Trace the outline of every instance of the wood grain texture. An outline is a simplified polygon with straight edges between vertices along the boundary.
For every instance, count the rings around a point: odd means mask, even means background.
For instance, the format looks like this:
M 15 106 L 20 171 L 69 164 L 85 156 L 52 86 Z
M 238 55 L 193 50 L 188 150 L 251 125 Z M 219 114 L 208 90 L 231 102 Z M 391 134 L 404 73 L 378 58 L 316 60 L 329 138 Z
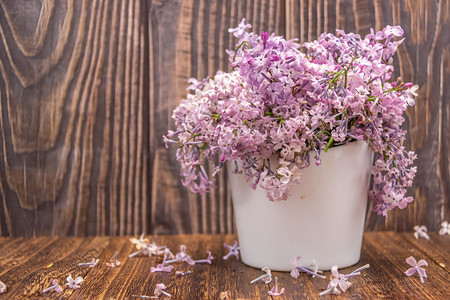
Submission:
M 450 163 L 449 159 L 450 123 L 449 79 L 450 75 L 450 1 L 378 0 L 251 0 L 157 0 L 31 1 L 2 0 L 0 6 L 0 236 L 124 235 L 145 232 L 158 234 L 179 233 L 236 233 L 227 176 L 225 172 L 217 177 L 217 188 L 207 195 L 194 195 L 182 186 L 174 148 L 165 149 L 161 136 L 174 127 L 171 117 L 173 109 L 186 94 L 187 81 L 189 77 L 201 78 L 214 75 L 217 70 L 229 71 L 225 50 L 234 48 L 235 39 L 227 31 L 245 17 L 255 32 L 268 31 L 304 41 L 316 39 L 321 32 L 333 32 L 337 28 L 365 35 L 371 27 L 379 30 L 389 23 L 403 26 L 406 38 L 394 60 L 396 75 L 420 85 L 416 106 L 408 110 L 404 129 L 410 130 L 406 145 L 418 153 L 416 182 L 409 192 L 417 199 L 404 210 L 394 210 L 387 219 L 376 215 L 369 209 L 366 230 L 386 230 L 407 231 L 417 224 L 425 224 L 432 230 L 438 230 L 442 221 L 450 218 Z
M 148 102 L 146 58 L 146 2 L 140 1 L 0 1 L 0 102 L 1 113 L 0 132 L 0 178 L 0 235 L 63 235 L 134 234 L 147 227 L 148 141 Z
M 175 157 L 176 148 L 165 149 L 161 136 L 167 133 L 167 129 L 174 129 L 174 123 L 171 118 L 172 112 L 182 98 L 186 97 L 187 80 L 191 77 L 202 78 L 214 75 L 218 70 L 229 71 L 226 50 L 233 48 L 237 40 L 227 32 L 228 28 L 236 26 L 244 16 L 257 33 L 263 30 L 285 34 L 284 1 L 153 1 L 149 11 L 150 55 L 150 98 L 152 119 L 150 123 L 150 148 L 152 169 L 151 200 L 151 232 L 159 234 L 170 233 L 226 233 L 235 232 L 231 200 L 226 173 L 219 175 L 216 189 L 205 195 L 194 195 L 182 186 L 179 174 L 180 167 Z
M 132 295 L 152 295 L 157 283 L 164 283 L 173 299 L 218 299 L 221 292 L 227 291 L 231 299 L 273 299 L 267 293 L 274 283 L 265 284 L 261 282 L 250 284 L 251 280 L 263 274 L 261 270 L 247 266 L 233 257 L 228 260 L 222 260 L 227 252 L 222 243 L 232 244 L 237 237 L 236 235 L 173 235 L 157 237 L 158 244 L 168 246 L 174 253 L 178 252 L 180 245 L 186 245 L 186 251 L 194 260 L 206 257 L 205 250 L 210 250 L 214 258 L 211 265 L 206 264 L 190 266 L 185 263 L 174 263 L 174 270 L 170 273 L 150 273 L 150 268 L 161 262 L 161 257 L 139 255 L 132 258 L 127 256 L 136 250 L 129 237 L 63 238 L 5 239 L 0 241 L 0 258 L 1 262 L 19 249 L 24 249 L 22 252 L 15 254 L 16 258 L 0 266 L 0 278 L 8 287 L 6 294 L 0 294 L 0 299 L 14 299 L 19 298 L 34 299 L 43 296 L 41 291 L 48 286 L 53 278 L 58 278 L 61 285 L 69 274 L 84 277 L 81 288 L 75 291 L 65 287 L 61 294 L 50 292 L 45 295 L 45 299 L 134 299 Z M 430 241 L 422 240 L 411 240 L 412 233 L 376 232 L 366 232 L 364 236 L 360 262 L 354 266 L 338 270 L 345 275 L 365 264 L 370 264 L 370 268 L 362 272 L 363 276 L 355 276 L 350 279 L 352 286 L 342 295 L 325 295 L 322 299 L 431 299 L 436 300 L 449 298 L 448 284 L 450 272 L 442 263 L 449 263 L 447 252 L 450 236 L 442 236 L 432 233 Z M 285 294 L 275 299 L 319 299 L 318 294 L 326 289 L 329 279 L 312 278 L 303 273 L 296 279 L 292 278 L 288 272 L 272 272 L 273 277 L 277 276 L 280 288 L 286 288 Z M 403 272 L 410 267 L 404 260 L 412 255 L 417 259 L 425 258 L 429 265 L 426 268 L 427 277 L 422 285 L 417 275 L 408 278 Z M 88 261 L 95 257 L 101 260 L 93 269 L 77 266 L 79 262 Z M 108 267 L 104 264 L 113 256 L 116 250 L 121 265 L 114 268 Z M 176 276 L 176 270 L 193 272 L 184 276 Z M 331 272 L 324 272 L 325 277 L 329 278 Z M 55 263 L 49 268 L 45 268 L 50 262 Z M 444 261 L 440 261 L 445 254 Z
M 2 262 L 2 268 L 0 272 L 1 279 L 8 287 L 8 292 L 7 296 L 10 300 L 24 297 L 29 298 L 34 298 L 42 295 L 42 290 L 48 287 L 53 279 L 57 279 L 62 287 L 65 283 L 65 279 L 70 273 L 74 278 L 80 276 L 85 277 L 90 268 L 86 267 L 80 267 L 77 263 L 84 262 L 88 262 L 97 257 L 104 249 L 109 239 L 104 237 L 84 238 L 59 238 L 59 239 L 44 237 L 46 238 L 28 239 L 24 239 L 20 241 L 19 245 L 6 245 L 2 247 L 7 252 L 15 253 L 15 257 L 13 261 L 5 259 L 5 265 L 3 262 L 5 258 L 3 252 L 0 258 Z M 72 291 L 66 288 L 60 297 L 66 298 L 71 295 Z M 16 250 L 20 250 L 18 254 Z

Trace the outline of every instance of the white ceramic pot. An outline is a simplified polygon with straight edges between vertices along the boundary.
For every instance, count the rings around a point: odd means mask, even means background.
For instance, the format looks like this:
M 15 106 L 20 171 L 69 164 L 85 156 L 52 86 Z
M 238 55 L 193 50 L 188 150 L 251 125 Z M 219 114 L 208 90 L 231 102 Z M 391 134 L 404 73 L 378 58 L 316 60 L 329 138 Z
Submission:
M 255 191 L 249 187 L 243 174 L 233 174 L 229 164 L 228 171 L 231 188 L 242 261 L 249 266 L 261 268 L 266 266 L 273 270 L 284 271 L 291 271 L 292 267 L 289 260 L 301 255 L 299 265 L 309 266 L 315 258 L 321 270 L 329 270 L 334 264 L 342 268 L 355 264 L 359 261 L 368 195 L 368 189 L 373 153 L 365 142 L 359 141 L 330 149 L 327 153 L 321 153 L 322 164 L 317 167 L 313 162 L 310 167 L 302 170 L 302 179 L 300 184 L 291 187 L 292 194 L 287 201 L 272 202 L 267 199 L 265 190 L 259 187 Z

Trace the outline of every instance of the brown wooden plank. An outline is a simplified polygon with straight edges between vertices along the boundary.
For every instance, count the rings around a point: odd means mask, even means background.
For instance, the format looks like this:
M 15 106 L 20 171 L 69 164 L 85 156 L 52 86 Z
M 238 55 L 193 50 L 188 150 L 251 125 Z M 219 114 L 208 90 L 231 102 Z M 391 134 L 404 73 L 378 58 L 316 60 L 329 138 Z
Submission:
M 203 259 L 208 255 L 204 252 L 207 250 L 211 251 L 214 258 L 212 265 L 206 264 L 191 266 L 193 273 L 182 277 L 181 280 L 176 280 L 177 284 L 177 298 L 200 299 L 218 299 L 221 292 L 227 291 L 231 299 L 271 299 L 267 294 L 268 290 L 267 286 L 259 283 L 250 285 L 251 280 L 264 273 L 260 270 L 244 265 L 241 260 L 236 260 L 233 256 L 227 260 L 222 259 L 228 252 L 223 246 L 224 242 L 232 246 L 237 237 L 233 235 L 219 236 L 216 235 L 212 236 L 196 235 L 194 240 L 191 236 L 181 236 L 176 245 L 185 244 L 189 252 L 194 259 Z M 185 265 L 181 265 L 182 270 L 186 268 Z M 204 285 L 200 283 L 208 283 Z
M 148 133 L 147 85 L 148 79 L 146 62 L 148 57 L 147 44 L 146 1 L 76 1 L 71 0 L 62 2 L 32 1 L 23 6 L 18 1 L 1 1 L 0 7 L 0 105 L 2 114 L 0 128 L 0 154 L 2 161 L 0 165 L 0 234 L 29 236 L 38 235 L 135 234 L 142 232 L 147 225 L 148 177 L 147 165 Z
M 1 264 L 0 275 L 22 263 L 23 259 L 33 254 L 55 242 L 55 238 L 43 237 L 39 238 L 28 238 L 8 239 L 4 242 L 0 244 L 0 260 Z
M 387 232 L 383 233 L 365 233 L 365 239 L 366 243 L 371 252 L 369 254 L 378 262 L 372 266 L 380 275 L 368 282 L 368 287 L 374 286 L 378 288 L 383 287 L 383 294 L 401 298 L 436 299 L 448 299 L 450 295 L 448 288 L 448 283 L 450 279 L 449 272 L 443 269 L 437 262 L 432 259 L 428 259 L 427 254 L 407 241 L 399 235 L 393 232 Z M 414 256 L 416 260 L 425 259 L 429 265 L 426 269 L 427 277 L 422 285 L 417 275 L 409 277 L 402 273 L 411 267 L 404 261 L 410 256 Z
M 131 295 L 152 295 L 157 283 L 164 283 L 174 299 L 219 299 L 220 292 L 227 291 L 232 299 L 271 299 L 267 293 L 273 282 L 268 285 L 262 283 L 250 284 L 251 280 L 263 273 L 259 270 L 245 265 L 240 261 L 231 258 L 227 262 L 221 258 L 228 252 L 222 246 L 223 242 L 230 244 L 238 237 L 234 235 L 178 235 L 158 237 L 158 244 L 167 245 L 175 254 L 181 244 L 187 245 L 187 252 L 195 259 L 201 259 L 206 256 L 205 251 L 210 250 L 215 258 L 212 265 L 203 265 L 189 266 L 184 263 L 176 263 L 174 272 L 168 273 L 150 273 L 150 268 L 160 262 L 159 258 L 139 256 L 132 258 L 127 256 L 136 250 L 128 237 L 61 238 L 29 255 L 23 254 L 19 264 L 5 267 L 9 270 L 0 274 L 0 279 L 8 285 L 8 292 L 0 295 L 0 299 L 31 298 L 39 297 L 42 290 L 48 286 L 51 279 L 58 278 L 63 285 L 67 274 L 84 277 L 81 289 L 74 291 L 65 288 L 62 294 L 50 293 L 45 295 L 45 299 L 111 299 L 132 299 Z M 368 263 L 372 266 L 363 272 L 364 276 L 356 276 L 351 279 L 352 285 L 348 291 L 339 296 L 324 296 L 325 299 L 447 299 L 450 295 L 448 288 L 449 272 L 435 262 L 435 252 L 429 252 L 428 248 L 417 247 L 402 234 L 390 232 L 369 232 L 364 235 L 361 259 L 357 265 L 339 271 L 344 274 L 349 273 L 356 268 Z M 296 279 L 291 278 L 289 272 L 273 272 L 273 277 L 278 276 L 279 286 L 286 288 L 285 295 L 276 299 L 317 299 L 319 293 L 326 289 L 328 281 L 318 278 L 313 279 L 305 274 Z M 425 258 L 430 266 L 426 267 L 428 277 L 422 285 L 417 276 L 407 277 L 403 272 L 410 267 L 404 260 L 411 255 L 418 259 Z M 31 239 L 26 240 L 30 245 L 22 244 L 23 238 L 0 245 L 1 249 L 11 251 L 17 248 L 18 243 L 27 248 L 37 240 Z M 105 264 L 112 256 L 118 250 L 118 260 L 122 262 L 121 267 L 109 268 Z M 95 257 L 102 261 L 92 269 L 76 265 Z M 181 277 L 175 276 L 175 270 L 190 270 L 194 273 Z M 448 240 L 442 243 L 436 239 L 436 245 L 446 245 Z M 43 267 L 52 262 L 53 266 L 47 269 Z M 329 277 L 330 271 L 323 274 Z M 0 270 L 5 270 L 3 264 Z
M 450 272 L 450 259 L 449 255 L 450 247 L 450 236 L 448 235 L 441 236 L 436 232 L 429 232 L 430 240 L 424 239 L 423 238 L 415 239 L 415 238 L 412 232 L 408 233 L 399 233 L 399 235 L 413 245 L 418 249 L 424 253 L 431 259 L 435 261 L 443 268 L 449 272 Z
M 83 288 L 76 290 L 72 295 L 74 299 L 108 299 L 112 297 L 117 300 L 117 295 L 121 292 L 127 282 L 133 279 L 137 281 L 141 280 L 148 276 L 148 273 L 135 278 L 130 271 L 134 266 L 128 262 L 128 255 L 132 253 L 134 245 L 129 240 L 127 237 L 115 237 L 110 240 L 99 256 L 100 261 L 97 267 L 93 268 L 86 274 Z M 119 267 L 112 268 L 105 265 L 114 255 L 116 250 L 118 253 L 117 259 L 122 263 Z M 116 281 L 120 278 L 119 282 Z
M 58 279 L 61 286 L 64 286 L 66 277 L 70 274 L 74 277 L 80 276 L 84 277 L 89 271 L 89 267 L 81 267 L 77 264 L 81 262 L 86 262 L 98 257 L 100 253 L 107 244 L 110 238 L 106 237 L 95 237 L 93 238 L 60 238 L 34 252 L 23 253 L 21 257 L 17 259 L 18 263 L 11 268 L 6 266 L 7 270 L 1 274 L 1 280 L 8 286 L 8 292 L 3 295 L 7 299 L 13 299 L 21 297 L 29 297 L 34 298 L 42 294 L 42 290 L 48 287 L 53 279 Z M 61 294 L 52 293 L 46 294 L 46 297 L 51 298 L 61 297 L 66 298 L 70 296 L 73 291 L 66 287 Z M 29 243 L 31 244 L 35 241 L 28 239 Z M 52 264 L 50 268 L 45 267 Z
M 134 245 L 125 238 L 114 238 L 101 256 L 105 258 L 113 254 L 114 249 L 119 251 L 119 261 L 123 262 L 123 266 L 113 269 L 102 266 L 91 271 L 85 278 L 86 282 L 81 289 L 74 292 L 73 297 L 87 298 L 86 297 L 107 299 L 111 297 L 120 299 L 129 298 L 133 295 L 152 295 L 157 283 L 163 283 L 167 286 L 167 290 L 175 299 L 218 299 L 220 292 L 227 291 L 232 298 L 247 299 L 264 298 L 268 290 L 265 285 L 249 285 L 250 280 L 260 275 L 261 271 L 246 266 L 239 261 L 232 259 L 225 261 L 221 258 L 227 253 L 223 247 L 223 242 L 232 243 L 236 237 L 231 235 L 226 236 L 210 235 L 179 235 L 175 236 L 158 236 L 158 243 L 169 247 L 175 255 L 179 250 L 179 246 L 184 243 L 187 247 L 187 252 L 195 259 L 202 259 L 206 257 L 205 250 L 210 250 L 215 258 L 212 265 L 203 265 L 189 266 L 183 262 L 174 264 L 175 269 L 170 273 L 150 273 L 150 268 L 160 263 L 160 259 L 153 257 L 138 256 L 128 259 L 128 255 L 135 251 Z M 191 269 L 193 273 L 180 277 L 175 276 L 175 270 L 187 271 Z
M 404 210 L 396 210 L 386 219 L 369 212 L 366 230 L 410 231 L 415 224 L 426 224 L 430 230 L 438 230 L 441 222 L 450 214 L 450 166 L 448 157 L 450 136 L 449 66 L 450 48 L 450 6 L 448 1 L 291 0 L 221 1 L 192 0 L 74 1 L 29 1 L 24 5 L 17 1 L 0 1 L 0 217 L 0 236 L 135 234 L 143 232 L 162 233 L 236 233 L 226 172 L 218 176 L 217 189 L 202 197 L 189 193 L 181 184 L 175 149 L 165 150 L 161 136 L 174 127 L 170 117 L 174 108 L 186 94 L 187 78 L 192 77 L 202 78 L 220 70 L 229 71 L 225 49 L 232 49 L 235 41 L 226 29 L 236 26 L 244 16 L 256 32 L 265 30 L 303 41 L 314 39 L 323 31 L 333 32 L 336 27 L 365 35 L 372 26 L 378 31 L 388 24 L 400 24 L 404 29 L 406 38 L 394 62 L 396 76 L 421 85 L 416 107 L 408 109 L 405 127 L 411 132 L 405 144 L 419 154 L 416 182 L 410 192 L 417 200 Z

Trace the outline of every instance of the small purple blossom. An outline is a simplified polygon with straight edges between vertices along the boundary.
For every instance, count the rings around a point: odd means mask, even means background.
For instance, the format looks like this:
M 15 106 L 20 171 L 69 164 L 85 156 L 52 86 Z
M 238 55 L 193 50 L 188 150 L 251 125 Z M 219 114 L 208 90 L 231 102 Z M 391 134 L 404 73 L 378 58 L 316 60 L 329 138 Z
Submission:
M 58 280 L 57 279 L 53 279 L 52 281 L 52 285 L 49 287 L 43 290 L 42 292 L 45 293 L 53 290 L 54 291 L 57 293 L 63 292 L 62 291 L 62 287 L 58 284 Z
M 424 278 L 427 278 L 426 271 L 422 266 L 428 266 L 428 263 L 423 259 L 419 260 L 419 262 L 417 262 L 415 258 L 412 256 L 410 256 L 410 257 L 406 259 L 406 262 L 413 267 L 404 272 L 407 276 L 411 276 L 417 272 L 419 276 L 422 283 L 424 283 Z
M 241 38 L 246 34 L 246 30 L 252 27 L 252 25 L 250 24 L 245 24 L 245 18 L 243 18 L 241 22 L 237 28 L 232 28 L 228 29 L 228 32 L 232 33 L 235 37 L 240 38 Z
M 170 273 L 173 269 L 175 267 L 171 265 L 169 266 L 165 266 L 162 264 L 158 264 L 157 267 L 151 267 L 151 273 L 158 272 L 166 272 Z
M 190 265 L 195 265 L 195 261 L 186 253 L 186 245 L 181 245 L 180 248 L 180 252 L 176 254 L 174 259 L 168 260 L 166 263 L 168 264 L 180 261 L 183 261 Z
M 449 223 L 446 221 L 445 221 L 441 223 L 441 229 L 439 231 L 439 235 L 443 235 L 447 234 L 450 235 L 450 223 Z
M 193 261 L 196 263 L 194 264 L 201 263 L 206 263 L 211 264 L 213 259 L 215 258 L 212 256 L 210 251 L 206 251 L 206 252 L 208 255 L 209 256 L 205 259 L 197 260 Z
M 164 295 L 170 298 L 171 296 L 172 295 L 164 291 L 167 287 L 162 283 L 159 284 L 156 284 L 156 289 L 155 287 L 154 295 L 159 297 L 160 295 Z
M 327 277 L 318 274 L 319 271 L 315 260 L 313 260 L 313 269 L 308 268 L 304 267 L 298 265 L 298 261 L 300 260 L 300 255 L 293 259 L 295 260 L 290 260 L 292 266 L 294 267 L 290 274 L 292 278 L 298 278 L 300 274 L 299 271 L 305 272 L 313 277 L 318 277 L 324 279 Z
M 190 90 L 194 91 L 198 89 L 202 89 L 207 82 L 209 80 L 206 78 L 200 81 L 199 81 L 195 78 L 189 78 L 188 81 L 190 84 L 186 90 Z
M 359 268 L 358 268 L 349 274 L 345 275 L 338 272 L 338 266 L 334 265 L 331 269 L 330 281 L 328 285 L 326 290 L 320 293 L 319 295 L 322 296 L 330 293 L 340 295 L 342 290 L 342 292 L 344 292 L 351 286 L 351 282 L 348 281 L 350 277 L 361 275 L 360 270 L 361 271 L 370 267 L 370 266 L 371 265 L 367 264 L 363 266 Z M 338 288 L 338 286 L 341 290 L 341 292 Z
M 231 256 L 235 256 L 237 260 L 238 258 L 239 260 L 239 249 L 240 251 L 239 245 L 237 241 L 235 241 L 233 245 L 234 246 L 229 245 L 225 243 L 224 242 L 224 247 L 228 249 L 229 250 L 228 254 L 227 254 L 222 258 L 225 260 L 226 260 Z
M 121 265 L 121 262 L 117 260 L 117 257 L 118 253 L 119 252 L 115 251 L 114 256 L 109 260 L 110 261 L 106 263 L 106 266 L 111 267 L 113 268 Z
M 156 242 L 148 243 L 144 242 L 137 245 L 136 246 L 139 250 L 129 255 L 130 258 L 135 256 L 141 253 L 144 255 L 148 256 L 152 256 L 153 255 L 158 256 L 164 253 L 164 251 L 168 248 L 165 246 L 160 246 L 155 243 Z
M 285 288 L 281 288 L 281 290 L 278 289 L 278 279 L 279 278 L 275 277 L 275 287 L 274 287 L 267 293 L 271 296 L 279 296 L 283 294 L 285 290 Z
M 165 251 L 163 260 L 161 264 L 158 264 L 156 268 L 155 267 L 151 267 L 151 273 L 158 272 L 168 272 L 170 273 L 174 267 L 175 266 L 165 266 L 167 257 L 169 256 L 168 251 Z
M 136 247 L 138 250 L 145 246 L 149 241 L 145 236 L 143 232 L 139 239 L 133 238 L 135 237 L 129 239 L 134 245 L 135 243 Z
M 414 226 L 415 233 L 414 231 L 414 236 L 416 239 L 420 238 L 424 238 L 428 240 L 430 239 L 430 238 L 427 232 L 428 230 L 426 226 L 424 225 L 420 226 L 416 225 L 417 226 Z
M 264 282 L 266 284 L 270 283 L 272 279 L 272 276 L 271 271 L 268 267 L 264 267 L 263 269 L 262 267 L 262 271 L 266 273 L 254 279 L 250 282 L 252 284 L 260 280 Z
M 81 276 L 79 276 L 74 279 L 73 280 L 71 273 L 66 279 L 67 283 L 65 284 L 70 288 L 74 289 L 79 289 L 80 287 L 79 283 L 80 284 L 82 283 L 83 279 Z
M 81 263 L 77 264 L 80 266 L 89 266 L 89 268 L 93 268 L 94 267 L 98 264 L 99 260 L 100 259 L 92 259 L 92 261 L 91 262 Z

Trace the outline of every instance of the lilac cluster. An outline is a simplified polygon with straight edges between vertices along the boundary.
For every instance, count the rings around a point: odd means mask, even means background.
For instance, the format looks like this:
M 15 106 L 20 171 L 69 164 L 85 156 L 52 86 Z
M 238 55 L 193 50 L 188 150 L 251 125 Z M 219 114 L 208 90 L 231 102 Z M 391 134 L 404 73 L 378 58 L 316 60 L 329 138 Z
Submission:
M 273 201 L 285 200 L 289 195 L 290 184 L 300 182 L 301 169 L 309 166 L 312 154 L 315 165 L 321 165 L 320 154 L 330 148 L 358 140 L 365 140 L 376 155 L 372 171 L 374 181 L 369 197 L 376 203 L 375 211 L 386 216 L 388 211 L 396 206 L 403 208 L 414 199 L 405 196 L 406 188 L 411 186 L 416 170 L 412 165 L 416 155 L 403 146 L 406 132 L 401 129 L 404 111 L 413 104 L 418 86 L 400 81 L 389 81 L 393 72 L 392 57 L 401 41 L 393 40 L 403 35 L 403 30 L 398 26 L 388 26 L 378 33 L 372 32 L 363 38 L 356 34 L 337 30 L 337 35 L 323 33 L 317 41 L 303 44 L 307 53 L 299 52 L 300 45 L 295 41 L 264 32 L 260 35 L 246 31 L 251 27 L 244 19 L 237 28 L 228 30 L 238 39 L 235 51 L 227 51 L 233 71 L 229 73 L 218 72 L 214 77 L 200 82 L 191 80 L 194 93 L 187 96 L 174 111 L 173 116 L 178 131 L 169 131 L 164 142 L 178 144 L 177 158 L 180 162 L 184 185 L 189 186 L 192 192 L 205 193 L 215 185 L 205 168 L 205 161 L 219 157 L 219 163 L 213 167 L 213 177 L 228 162 L 232 162 L 236 172 L 244 172 L 251 187 L 255 189 L 258 184 L 267 191 L 267 197 Z

